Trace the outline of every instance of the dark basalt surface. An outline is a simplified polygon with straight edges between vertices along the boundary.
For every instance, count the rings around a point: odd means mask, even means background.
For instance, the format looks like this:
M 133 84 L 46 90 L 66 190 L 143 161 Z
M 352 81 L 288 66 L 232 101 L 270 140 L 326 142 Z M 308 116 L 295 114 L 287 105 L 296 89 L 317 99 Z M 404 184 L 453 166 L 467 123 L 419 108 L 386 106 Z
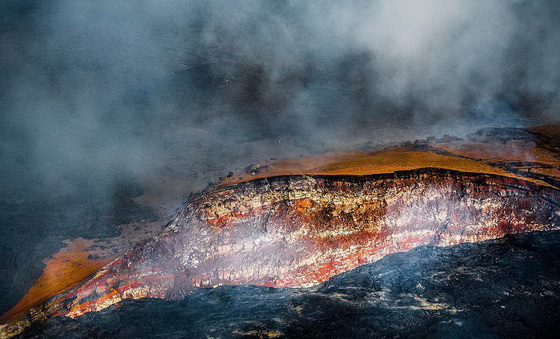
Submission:
M 212 289 L 197 290 L 180 301 L 168 301 L 151 299 L 129 300 L 101 311 L 89 313 L 74 320 L 65 317 L 51 318 L 41 325 L 36 325 L 24 332 L 23 337 L 105 338 L 109 337 L 126 338 L 136 337 L 195 338 L 278 337 L 301 338 L 427 337 L 468 338 L 520 337 L 527 338 L 559 337 L 560 330 L 560 230 L 507 236 L 501 239 L 449 247 L 422 246 L 407 252 L 390 255 L 379 261 L 336 276 L 315 288 L 305 289 L 280 289 L 250 286 L 224 286 Z

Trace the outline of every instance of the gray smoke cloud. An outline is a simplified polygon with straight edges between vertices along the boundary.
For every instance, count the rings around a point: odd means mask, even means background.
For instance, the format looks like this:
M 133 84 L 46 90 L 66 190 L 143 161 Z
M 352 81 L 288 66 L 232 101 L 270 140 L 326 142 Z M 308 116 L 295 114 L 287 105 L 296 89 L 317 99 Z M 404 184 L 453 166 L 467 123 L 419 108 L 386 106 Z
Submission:
M 202 3 L 193 1 L 136 1 L 112 2 L 62 1 L 49 4 L 10 2 L 4 5 L 5 20 L 2 37 L 3 91 L 2 99 L 3 124 L 21 139 L 38 173 L 57 182 L 62 167 L 70 172 L 99 168 L 109 171 L 118 166 L 136 167 L 153 152 L 160 152 L 153 135 L 169 135 L 177 126 L 203 128 L 221 138 L 254 139 L 286 135 L 323 138 L 363 135 L 382 129 L 404 129 L 419 133 L 428 131 L 456 132 L 458 125 L 466 130 L 490 123 L 508 125 L 533 120 L 557 118 L 560 75 L 558 5 L 552 1 L 378 1 L 308 2 L 248 0 L 234 3 L 216 0 Z M 17 142 L 10 138 L 5 143 Z
M 38 228 L 66 233 L 68 225 L 79 223 L 84 217 L 80 211 L 112 199 L 119 181 L 159 167 L 162 154 L 183 159 L 182 166 L 203 178 L 205 169 L 224 169 L 238 157 L 248 164 L 275 155 L 297 156 L 298 152 L 329 149 L 324 145 L 353 145 L 354 140 L 390 141 L 444 134 L 463 134 L 487 125 L 507 126 L 559 122 L 560 95 L 560 5 L 557 1 L 492 0 L 488 1 L 460 0 L 293 1 L 289 0 L 195 1 L 38 1 L 4 1 L 0 6 L 0 129 L 0 190 L 6 206 L 1 222 L 4 229 L 21 229 L 20 241 L 37 220 L 20 219 L 18 212 L 30 213 L 38 206 L 45 206 L 61 215 L 41 219 Z M 4 245 L 8 256 L 13 254 L 13 245 Z M 80 208 L 68 201 L 85 199 Z M 233 145 L 245 144 L 235 153 L 229 151 Z M 36 205 L 25 204 L 30 198 Z

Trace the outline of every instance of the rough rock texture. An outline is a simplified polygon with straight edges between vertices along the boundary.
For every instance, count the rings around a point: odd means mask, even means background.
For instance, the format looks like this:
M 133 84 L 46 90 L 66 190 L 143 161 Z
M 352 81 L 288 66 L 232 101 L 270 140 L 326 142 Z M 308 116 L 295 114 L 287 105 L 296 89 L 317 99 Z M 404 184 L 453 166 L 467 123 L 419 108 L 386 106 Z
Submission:
M 306 287 L 318 284 L 338 274 L 380 259 L 389 254 L 408 250 L 423 245 L 443 246 L 494 239 L 509 234 L 556 229 L 560 224 L 560 193 L 556 190 L 510 178 L 488 175 L 462 173 L 435 169 L 426 169 L 389 175 L 330 177 L 314 177 L 300 176 L 271 178 L 252 181 L 205 194 L 185 206 L 174 221 L 153 239 L 134 248 L 102 269 L 84 284 L 50 300 L 46 305 L 35 309 L 21 322 L 4 327 L 4 333 L 15 334 L 32 321 L 60 315 L 75 318 L 89 312 L 102 310 L 125 299 L 156 298 L 179 300 L 197 288 L 224 285 L 256 285 L 274 287 Z
M 213 289 L 200 289 L 190 294 L 180 301 L 166 301 L 154 299 L 128 300 L 99 312 L 93 312 L 74 319 L 64 317 L 50 318 L 41 326 L 34 327 L 24 333 L 25 337 L 38 338 L 152 338 L 156 337 L 175 338 L 423 338 L 543 338 L 559 336 L 560 306 L 560 231 L 551 231 L 508 236 L 496 240 L 445 247 L 422 246 L 408 252 L 392 254 L 376 262 L 339 275 L 316 287 L 304 289 L 280 289 L 251 286 L 224 286 Z

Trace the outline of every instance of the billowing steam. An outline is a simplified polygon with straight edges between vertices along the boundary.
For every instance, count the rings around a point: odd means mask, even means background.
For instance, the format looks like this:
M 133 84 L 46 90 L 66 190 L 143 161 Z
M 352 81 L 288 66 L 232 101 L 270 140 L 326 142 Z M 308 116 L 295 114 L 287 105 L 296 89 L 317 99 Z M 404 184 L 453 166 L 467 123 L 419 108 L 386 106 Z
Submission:
M 292 134 L 297 138 L 367 135 L 376 129 L 395 128 L 424 132 L 426 127 L 435 124 L 435 133 L 489 123 L 512 124 L 524 118 L 553 118 L 560 104 L 557 88 L 560 81 L 560 39 L 558 19 L 559 7 L 554 1 L 347 1 L 341 2 L 252 0 L 232 2 L 214 0 L 209 2 L 189 1 L 59 2 L 55 4 L 9 2 L 3 5 L 4 18 L 2 40 L 3 89 L 1 99 L 4 130 L 10 130 L 6 147 L 22 146 L 37 175 L 57 178 L 62 166 L 70 172 L 140 166 L 154 152 L 161 152 L 161 142 L 175 144 L 172 131 L 178 128 L 203 128 L 220 138 L 258 139 Z

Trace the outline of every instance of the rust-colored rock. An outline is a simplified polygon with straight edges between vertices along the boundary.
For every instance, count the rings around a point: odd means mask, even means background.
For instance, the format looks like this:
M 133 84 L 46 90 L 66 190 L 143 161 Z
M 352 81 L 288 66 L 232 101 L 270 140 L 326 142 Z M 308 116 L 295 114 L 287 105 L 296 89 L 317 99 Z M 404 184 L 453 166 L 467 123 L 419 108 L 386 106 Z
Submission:
M 557 229 L 560 224 L 560 191 L 509 177 L 486 174 L 475 174 L 429 168 L 368 176 L 293 176 L 266 178 L 242 183 L 210 192 L 192 201 L 182 209 L 175 220 L 164 228 L 160 234 L 130 250 L 104 267 L 83 284 L 52 298 L 44 305 L 33 310 L 21 321 L 3 327 L 4 335 L 15 334 L 33 320 L 55 316 L 78 317 L 88 312 L 98 311 L 128 298 L 163 298 L 176 301 L 197 288 L 209 288 L 222 285 L 250 284 L 277 287 L 303 287 L 318 284 L 337 274 L 377 260 L 389 254 L 428 244 L 440 246 L 498 238 L 508 234 Z

